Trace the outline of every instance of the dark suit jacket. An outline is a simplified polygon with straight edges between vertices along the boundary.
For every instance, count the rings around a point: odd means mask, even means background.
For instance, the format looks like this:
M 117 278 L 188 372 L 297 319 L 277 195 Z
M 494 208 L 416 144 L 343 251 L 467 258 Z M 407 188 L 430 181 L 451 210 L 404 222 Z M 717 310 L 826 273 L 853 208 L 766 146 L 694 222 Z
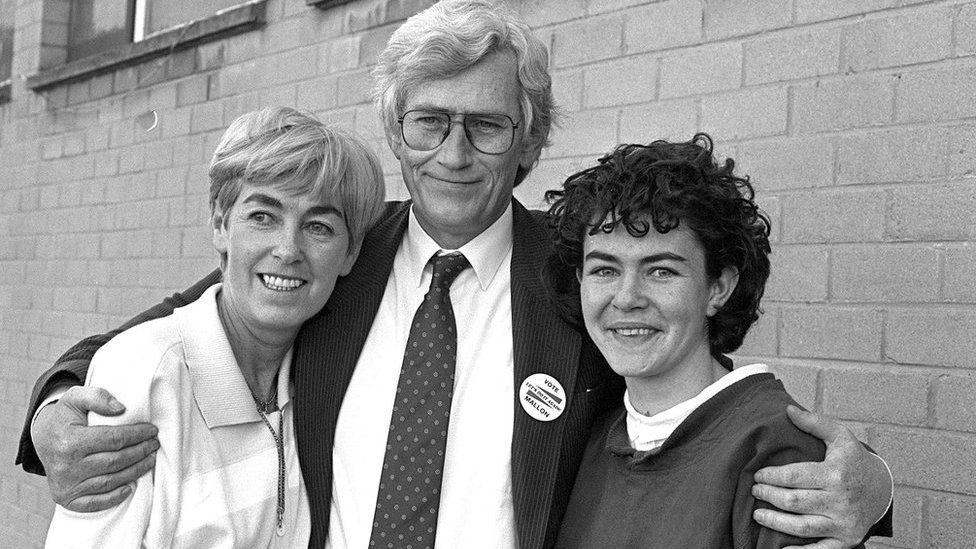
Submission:
M 530 374 L 542 372 L 557 378 L 569 396 L 564 414 L 549 423 L 533 420 L 522 409 L 516 394 L 511 395 L 515 418 L 512 446 L 512 485 L 518 538 L 521 549 L 553 546 L 594 416 L 619 404 L 623 387 L 621 379 L 613 374 L 588 338 L 562 320 L 547 298 L 539 272 L 552 247 L 539 212 L 530 212 L 513 199 L 513 251 L 511 275 L 515 388 Z M 311 547 L 322 547 L 327 538 L 331 499 L 332 461 L 335 427 L 344 394 L 382 298 L 408 220 L 409 202 L 389 203 L 385 219 L 366 236 L 360 257 L 349 275 L 339 280 L 325 309 L 305 323 L 296 342 L 293 371 L 296 379 L 295 412 L 300 462 L 309 495 L 312 518 Z M 29 422 L 41 394 L 60 379 L 84 379 L 90 356 L 116 332 L 81 341 L 37 382 L 28 416 Z M 169 313 L 173 307 L 193 300 L 220 277 L 213 273 L 182 295 L 178 294 L 129 322 L 124 328 Z M 18 460 L 29 470 L 42 471 L 29 438 L 29 423 L 23 432 Z

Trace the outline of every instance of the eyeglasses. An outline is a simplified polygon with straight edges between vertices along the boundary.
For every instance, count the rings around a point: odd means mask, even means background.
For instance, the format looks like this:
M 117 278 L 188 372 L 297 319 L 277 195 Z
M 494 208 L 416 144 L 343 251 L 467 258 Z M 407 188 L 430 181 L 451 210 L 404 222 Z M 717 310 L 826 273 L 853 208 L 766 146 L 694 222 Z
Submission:
M 450 133 L 454 116 L 459 116 L 467 139 L 476 150 L 485 154 L 494 155 L 503 154 L 511 148 L 514 141 L 515 129 L 520 125 L 504 114 L 465 113 L 452 113 L 428 110 L 410 110 L 398 119 L 401 126 L 401 135 L 407 146 L 417 151 L 430 151 L 440 146 Z

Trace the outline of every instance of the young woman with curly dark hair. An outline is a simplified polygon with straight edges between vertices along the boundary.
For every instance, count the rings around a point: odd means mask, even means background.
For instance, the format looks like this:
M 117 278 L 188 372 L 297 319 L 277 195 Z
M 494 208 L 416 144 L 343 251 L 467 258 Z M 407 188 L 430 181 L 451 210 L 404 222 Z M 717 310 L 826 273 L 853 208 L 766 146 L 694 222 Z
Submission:
M 557 251 L 547 266 L 552 294 L 571 317 L 581 321 L 613 370 L 625 378 L 627 389 L 622 406 L 595 424 L 559 536 L 558 547 L 781 547 L 805 542 L 760 526 L 751 519 L 758 503 L 751 494 L 754 473 L 764 466 L 823 459 L 824 447 L 821 441 L 795 428 L 786 415 L 786 406 L 794 402 L 764 364 L 736 367 L 725 354 L 736 350 L 759 315 L 759 305 L 769 273 L 769 220 L 757 207 L 749 178 L 734 175 L 734 161 L 715 162 L 709 136 L 700 133 L 687 143 L 656 141 L 648 145 L 622 145 L 592 167 L 570 177 L 561 190 L 547 192 Z

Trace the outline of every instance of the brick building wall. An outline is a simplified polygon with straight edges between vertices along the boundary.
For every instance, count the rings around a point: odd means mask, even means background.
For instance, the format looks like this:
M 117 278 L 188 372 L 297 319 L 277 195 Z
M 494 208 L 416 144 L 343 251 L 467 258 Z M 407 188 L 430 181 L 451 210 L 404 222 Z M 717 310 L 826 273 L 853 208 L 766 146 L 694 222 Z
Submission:
M 897 481 L 896 535 L 871 547 L 973 547 L 976 543 L 976 113 L 976 1 L 846 0 L 510 0 L 551 48 L 556 98 L 567 114 L 537 168 L 515 194 L 528 205 L 541 204 L 541 193 L 616 144 L 657 138 L 688 139 L 697 129 L 709 132 L 752 178 L 774 225 L 773 275 L 765 301 L 766 314 L 748 338 L 741 355 L 772 364 L 801 403 L 844 420 L 889 460 Z M 19 76 L 35 74 L 48 53 L 52 25 L 43 21 L 58 0 L 17 0 L 12 102 L 0 105 L 0 418 L 0 539 L 5 547 L 40 547 L 52 509 L 44 479 L 24 473 L 12 463 L 33 379 L 78 338 L 109 329 L 173 291 L 182 289 L 216 266 L 207 231 L 206 164 L 220 133 L 236 115 L 266 104 L 296 105 L 368 136 L 383 157 L 391 199 L 406 196 L 395 160 L 386 149 L 377 115 L 367 99 L 370 68 L 394 27 L 430 0 L 360 0 L 324 11 L 298 0 L 268 0 L 264 27 L 35 94 Z M 146 132 L 154 110 L 159 124 Z

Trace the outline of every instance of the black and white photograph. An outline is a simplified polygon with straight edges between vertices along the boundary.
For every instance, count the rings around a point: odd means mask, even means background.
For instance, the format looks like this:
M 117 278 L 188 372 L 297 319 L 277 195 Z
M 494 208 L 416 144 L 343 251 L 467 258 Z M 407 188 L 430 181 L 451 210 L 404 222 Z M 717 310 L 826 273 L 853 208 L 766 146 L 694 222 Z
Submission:
M 0 547 L 15 549 L 163 548 L 488 549 L 976 549 L 976 0 L 0 0 L 0 410 L 9 422 L 0 431 Z

